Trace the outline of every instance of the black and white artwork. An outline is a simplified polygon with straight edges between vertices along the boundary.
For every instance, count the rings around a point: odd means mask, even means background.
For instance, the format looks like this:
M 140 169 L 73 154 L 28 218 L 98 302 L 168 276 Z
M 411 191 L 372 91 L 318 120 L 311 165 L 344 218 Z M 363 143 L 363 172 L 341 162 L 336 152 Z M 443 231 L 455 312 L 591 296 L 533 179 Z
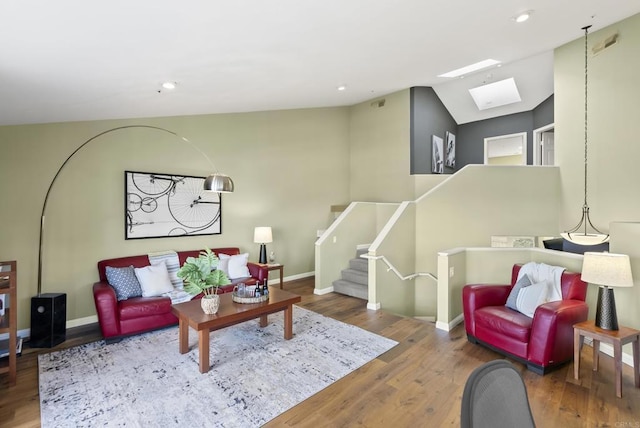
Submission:
M 455 168 L 456 160 L 456 136 L 452 133 L 447 131 L 445 136 L 446 144 L 445 162 L 445 166 L 451 168 Z
M 432 139 L 432 173 L 443 173 L 444 152 L 443 151 L 443 139 L 433 134 Z
M 204 177 L 199 177 L 169 174 L 125 171 L 125 239 L 134 239 L 147 238 L 221 234 L 221 197 L 219 193 L 213 192 L 207 192 L 203 191 Z

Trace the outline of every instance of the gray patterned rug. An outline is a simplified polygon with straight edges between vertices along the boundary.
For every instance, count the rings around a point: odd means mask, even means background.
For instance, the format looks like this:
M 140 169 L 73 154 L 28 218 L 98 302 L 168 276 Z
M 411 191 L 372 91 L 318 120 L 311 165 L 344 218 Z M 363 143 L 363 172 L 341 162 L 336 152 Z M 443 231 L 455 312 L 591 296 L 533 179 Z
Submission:
M 284 340 L 282 312 L 269 316 L 269 326 L 260 329 L 257 319 L 211 333 L 211 370 L 200 375 L 198 363 L 197 334 L 190 329 L 190 352 L 181 356 L 178 351 L 178 331 L 176 327 L 128 338 L 116 344 L 106 345 L 101 341 L 39 356 L 39 384 L 42 427 L 118 426 L 137 427 L 166 426 L 221 427 L 253 427 L 260 426 L 395 346 L 397 342 L 295 306 L 294 311 L 294 338 L 288 341 Z

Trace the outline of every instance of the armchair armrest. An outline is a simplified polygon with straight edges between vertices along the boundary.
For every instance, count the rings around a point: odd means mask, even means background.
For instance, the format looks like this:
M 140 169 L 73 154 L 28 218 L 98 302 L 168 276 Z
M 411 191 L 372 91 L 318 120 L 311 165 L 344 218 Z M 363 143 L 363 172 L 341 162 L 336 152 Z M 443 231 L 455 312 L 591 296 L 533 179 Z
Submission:
M 474 313 L 477 309 L 488 306 L 503 306 L 506 302 L 511 289 L 511 285 L 474 284 L 470 284 L 463 287 L 463 308 L 465 327 L 467 334 L 475 337 L 475 326 Z
M 119 324 L 118 302 L 116 296 L 115 290 L 106 282 L 98 282 L 93 285 L 93 292 L 96 309 L 102 334 L 104 338 L 120 335 Z
M 588 316 L 588 306 L 584 301 L 576 300 L 564 300 L 542 304 L 538 307 L 534 315 L 529 343 L 529 353 L 528 360 L 534 364 L 545 365 L 570 360 L 573 356 L 573 325 L 586 320 Z
M 264 281 L 268 279 L 268 270 L 266 266 L 258 263 L 248 262 L 247 264 L 251 277 L 256 278 L 261 285 Z

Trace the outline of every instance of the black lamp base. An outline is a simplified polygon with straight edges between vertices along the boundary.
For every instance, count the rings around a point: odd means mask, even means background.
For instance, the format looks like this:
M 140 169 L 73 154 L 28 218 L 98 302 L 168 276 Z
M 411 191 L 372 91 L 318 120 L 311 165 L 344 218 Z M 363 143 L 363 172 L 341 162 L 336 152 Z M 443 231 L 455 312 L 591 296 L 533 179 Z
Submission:
M 262 243 L 261 245 L 260 243 L 260 250 L 259 263 L 263 264 L 267 264 L 266 244 Z
M 601 329 L 612 330 L 619 330 L 615 303 L 614 292 L 613 288 L 611 288 L 604 286 L 599 287 L 595 325 Z

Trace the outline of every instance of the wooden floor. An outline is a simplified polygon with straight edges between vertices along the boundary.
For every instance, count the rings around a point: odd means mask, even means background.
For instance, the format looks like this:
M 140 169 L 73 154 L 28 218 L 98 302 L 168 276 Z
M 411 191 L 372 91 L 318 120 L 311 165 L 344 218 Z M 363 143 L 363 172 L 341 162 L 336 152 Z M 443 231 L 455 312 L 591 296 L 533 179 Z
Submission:
M 365 301 L 333 293 L 321 296 L 313 295 L 313 278 L 284 283 L 285 288 L 303 296 L 300 306 L 398 341 L 396 347 L 268 423 L 267 427 L 299 426 L 306 427 L 428 427 L 459 426 L 461 397 L 466 380 L 473 369 L 485 362 L 503 357 L 487 349 L 468 343 L 461 324 L 449 332 L 438 331 L 433 324 L 378 311 L 367 310 Z M 535 421 L 539 427 L 640 427 L 640 389 L 634 388 L 631 367 L 624 366 L 623 399 L 616 399 L 612 358 L 602 354 L 599 372 L 592 372 L 591 347 L 584 347 L 582 357 L 581 380 L 573 380 L 573 363 L 542 377 L 528 371 L 520 364 L 515 363 L 525 380 Z M 23 354 L 18 360 L 18 384 L 12 388 L 8 386 L 6 376 L 0 377 L 0 427 L 40 427 L 37 356 L 51 349 L 30 349 L 26 345 Z M 54 349 L 59 349 L 101 339 L 96 325 L 68 330 L 67 341 Z

